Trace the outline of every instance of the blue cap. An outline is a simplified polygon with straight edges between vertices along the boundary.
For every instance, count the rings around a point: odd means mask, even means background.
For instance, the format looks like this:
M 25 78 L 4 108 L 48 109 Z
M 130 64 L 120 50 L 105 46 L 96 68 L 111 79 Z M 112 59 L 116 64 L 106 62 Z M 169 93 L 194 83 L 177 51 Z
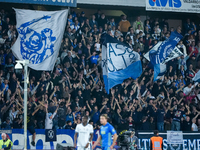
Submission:
M 48 113 L 48 114 L 49 119 L 52 115 L 52 113 Z

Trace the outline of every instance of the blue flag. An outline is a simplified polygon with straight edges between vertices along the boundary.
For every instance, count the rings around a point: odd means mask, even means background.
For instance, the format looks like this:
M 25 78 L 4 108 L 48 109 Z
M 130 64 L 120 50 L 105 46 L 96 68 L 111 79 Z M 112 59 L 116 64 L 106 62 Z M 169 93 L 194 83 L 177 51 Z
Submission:
M 165 74 L 166 70 L 166 66 L 165 62 L 164 62 L 166 58 L 170 55 L 176 46 L 178 42 L 182 39 L 183 36 L 177 32 L 175 31 L 176 32 L 172 32 L 169 38 L 161 43 L 157 50 L 152 49 L 149 53 L 150 62 L 154 67 L 154 81 L 158 80 L 159 78 Z
M 170 36 L 167 40 L 163 41 L 161 45 L 159 46 L 157 51 L 153 50 L 152 49 L 149 53 L 150 62 L 154 65 L 162 63 L 170 54 L 174 49 L 177 44 L 182 38 L 183 36 L 177 32 L 175 31 L 176 32 L 171 32 L 171 34 Z
M 142 71 L 142 67 L 140 59 L 140 55 L 137 52 L 133 51 L 125 44 L 112 37 L 106 34 L 102 36 L 103 41 L 102 52 L 102 61 L 103 75 L 105 87 L 105 88 L 108 94 L 110 89 L 115 86 L 115 85 L 120 84 L 126 79 L 130 77 L 134 79 L 138 78 L 141 75 Z
M 29 67 L 35 70 L 53 70 L 55 62 L 56 62 L 59 51 L 63 37 L 67 20 L 68 10 L 54 11 L 40 11 L 20 9 L 15 9 L 16 15 L 17 24 L 16 27 L 19 34 L 19 35 L 15 43 L 11 48 L 13 53 L 17 59 L 22 60 L 29 60 L 30 64 L 29 63 Z

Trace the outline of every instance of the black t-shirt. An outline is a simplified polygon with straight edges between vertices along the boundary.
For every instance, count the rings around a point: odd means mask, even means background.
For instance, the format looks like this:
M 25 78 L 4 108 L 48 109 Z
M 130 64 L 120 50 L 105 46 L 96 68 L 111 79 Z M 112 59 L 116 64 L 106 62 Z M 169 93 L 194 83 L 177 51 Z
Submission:
M 22 127 L 22 123 L 20 123 L 19 125 L 18 120 L 14 120 L 13 123 L 13 128 L 16 129 L 20 129 Z
M 183 131 L 191 131 L 192 124 L 190 123 L 192 122 L 183 121 L 182 128 Z
M 66 118 L 66 113 L 67 109 L 66 106 L 62 106 L 58 109 L 57 113 L 58 117 L 58 120 L 65 120 Z
M 30 126 L 34 126 L 34 116 L 32 116 L 32 113 L 31 113 L 27 115 L 27 126 L 29 127 Z
M 181 119 L 185 113 L 186 112 L 184 112 L 180 110 L 175 110 L 174 112 L 174 116 L 173 120 L 175 121 L 179 121 L 180 123 Z
M 36 114 L 36 118 L 38 122 L 44 122 L 46 114 L 43 110 L 38 110 L 38 112 Z

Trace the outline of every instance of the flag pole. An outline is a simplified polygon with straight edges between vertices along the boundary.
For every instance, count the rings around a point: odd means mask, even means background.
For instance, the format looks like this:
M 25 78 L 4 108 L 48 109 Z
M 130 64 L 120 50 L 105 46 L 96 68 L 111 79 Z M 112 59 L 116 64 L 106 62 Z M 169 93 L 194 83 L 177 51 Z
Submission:
M 23 66 L 24 64 L 24 150 L 27 150 L 27 91 L 28 77 L 28 65 L 29 61 L 27 60 L 25 60 Z

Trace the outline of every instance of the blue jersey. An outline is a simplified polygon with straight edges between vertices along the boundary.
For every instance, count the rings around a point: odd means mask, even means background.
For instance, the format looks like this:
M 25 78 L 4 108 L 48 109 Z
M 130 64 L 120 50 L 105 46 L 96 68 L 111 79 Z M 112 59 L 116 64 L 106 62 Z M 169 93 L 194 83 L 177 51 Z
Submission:
M 109 148 L 112 144 L 112 134 L 113 136 L 116 132 L 114 128 L 111 124 L 107 123 L 105 126 L 101 126 L 100 130 L 100 134 L 102 139 L 101 144 L 102 142 L 102 148 Z

